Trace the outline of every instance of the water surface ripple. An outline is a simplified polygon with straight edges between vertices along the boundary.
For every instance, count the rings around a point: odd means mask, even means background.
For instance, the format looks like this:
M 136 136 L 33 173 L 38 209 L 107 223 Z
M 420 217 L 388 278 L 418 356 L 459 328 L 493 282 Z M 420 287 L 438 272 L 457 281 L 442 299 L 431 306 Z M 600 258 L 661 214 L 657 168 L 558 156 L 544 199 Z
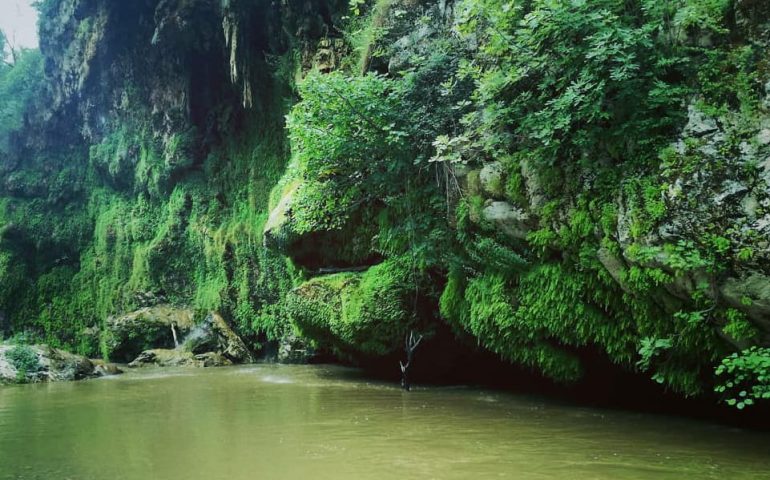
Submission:
M 358 479 L 567 479 L 571 480 L 682 479 L 770 479 L 770 436 L 686 419 L 576 407 L 536 398 L 468 388 L 422 388 L 406 394 L 395 386 L 365 380 L 356 370 L 327 366 L 258 365 L 218 369 L 186 370 L 144 370 L 117 377 L 73 383 L 0 387 L 0 480 L 125 480 Z

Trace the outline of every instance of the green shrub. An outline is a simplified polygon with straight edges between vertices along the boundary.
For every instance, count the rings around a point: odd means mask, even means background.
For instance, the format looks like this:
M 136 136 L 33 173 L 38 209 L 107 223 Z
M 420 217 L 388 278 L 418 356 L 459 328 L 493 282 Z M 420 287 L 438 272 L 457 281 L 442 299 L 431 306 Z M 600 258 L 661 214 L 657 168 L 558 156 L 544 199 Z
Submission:
M 725 325 L 722 327 L 722 331 L 727 335 L 739 342 L 753 342 L 760 338 L 760 332 L 756 326 L 750 322 L 744 313 L 732 308 L 728 308 L 725 313 L 726 321 Z
M 11 135 L 20 133 L 24 125 L 25 115 L 41 92 L 43 76 L 43 58 L 38 50 L 22 50 L 15 64 L 10 67 L 3 62 L 2 53 L 0 51 L 0 155 L 6 156 L 11 154 Z M 0 48 L 5 47 L 4 43 L 0 43 Z
M 10 360 L 17 372 L 16 377 L 18 382 L 22 383 L 27 381 L 27 375 L 36 373 L 40 368 L 38 357 L 34 350 L 30 346 L 24 345 L 17 345 L 8 351 L 6 355 Z
M 770 399 L 770 348 L 751 347 L 738 353 L 734 353 L 722 360 L 715 370 L 718 380 L 715 391 L 722 394 L 726 403 L 739 409 L 743 409 L 748 406 L 754 405 L 756 401 Z

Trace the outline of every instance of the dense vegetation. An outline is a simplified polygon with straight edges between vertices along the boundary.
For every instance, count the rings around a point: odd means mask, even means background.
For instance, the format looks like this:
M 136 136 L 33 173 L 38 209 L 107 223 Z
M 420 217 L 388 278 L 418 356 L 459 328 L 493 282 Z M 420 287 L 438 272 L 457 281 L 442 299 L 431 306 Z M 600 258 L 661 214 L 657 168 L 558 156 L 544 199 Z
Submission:
M 575 382 L 583 376 L 582 358 L 589 354 L 645 375 L 686 396 L 713 390 L 740 409 L 768 396 L 768 245 L 763 239 L 770 206 L 766 167 L 768 9 L 759 2 L 732 0 L 503 0 L 312 2 L 311 12 L 289 2 L 281 9 L 264 2 L 167 2 L 93 8 L 77 19 L 62 12 L 63 0 L 41 2 L 42 52 L 24 52 L 0 71 L 0 329 L 88 354 L 111 355 L 103 334 L 106 317 L 145 305 L 167 303 L 221 311 L 256 348 L 297 331 L 318 347 L 348 359 L 381 358 L 399 352 L 410 330 L 430 337 L 441 329 L 558 382 Z

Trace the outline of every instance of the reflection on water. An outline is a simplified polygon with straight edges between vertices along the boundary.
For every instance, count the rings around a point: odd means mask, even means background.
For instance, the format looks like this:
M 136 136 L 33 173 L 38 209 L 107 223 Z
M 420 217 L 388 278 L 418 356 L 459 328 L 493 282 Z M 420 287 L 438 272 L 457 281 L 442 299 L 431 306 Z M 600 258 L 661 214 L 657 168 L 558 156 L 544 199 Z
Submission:
M 467 388 L 427 388 L 404 393 L 397 386 L 367 381 L 354 370 L 336 367 L 260 365 L 219 369 L 139 371 L 113 378 L 74 383 L 0 387 L 0 479 L 90 480 L 263 479 L 479 479 L 483 478 L 540 479 L 770 479 L 770 436 L 682 419 L 565 406 L 538 399 Z

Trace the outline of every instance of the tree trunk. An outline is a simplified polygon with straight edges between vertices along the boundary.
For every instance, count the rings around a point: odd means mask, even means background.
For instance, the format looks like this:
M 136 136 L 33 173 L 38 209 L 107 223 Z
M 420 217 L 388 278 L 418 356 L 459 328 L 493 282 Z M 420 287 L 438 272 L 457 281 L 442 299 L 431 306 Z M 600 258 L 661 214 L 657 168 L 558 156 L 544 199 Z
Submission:
M 405 364 L 400 361 L 401 375 L 401 388 L 406 391 L 410 391 L 411 387 L 409 380 L 409 369 L 413 360 L 414 352 L 424 337 L 422 335 L 416 336 L 413 330 L 405 338 L 405 349 L 407 357 L 407 360 Z

